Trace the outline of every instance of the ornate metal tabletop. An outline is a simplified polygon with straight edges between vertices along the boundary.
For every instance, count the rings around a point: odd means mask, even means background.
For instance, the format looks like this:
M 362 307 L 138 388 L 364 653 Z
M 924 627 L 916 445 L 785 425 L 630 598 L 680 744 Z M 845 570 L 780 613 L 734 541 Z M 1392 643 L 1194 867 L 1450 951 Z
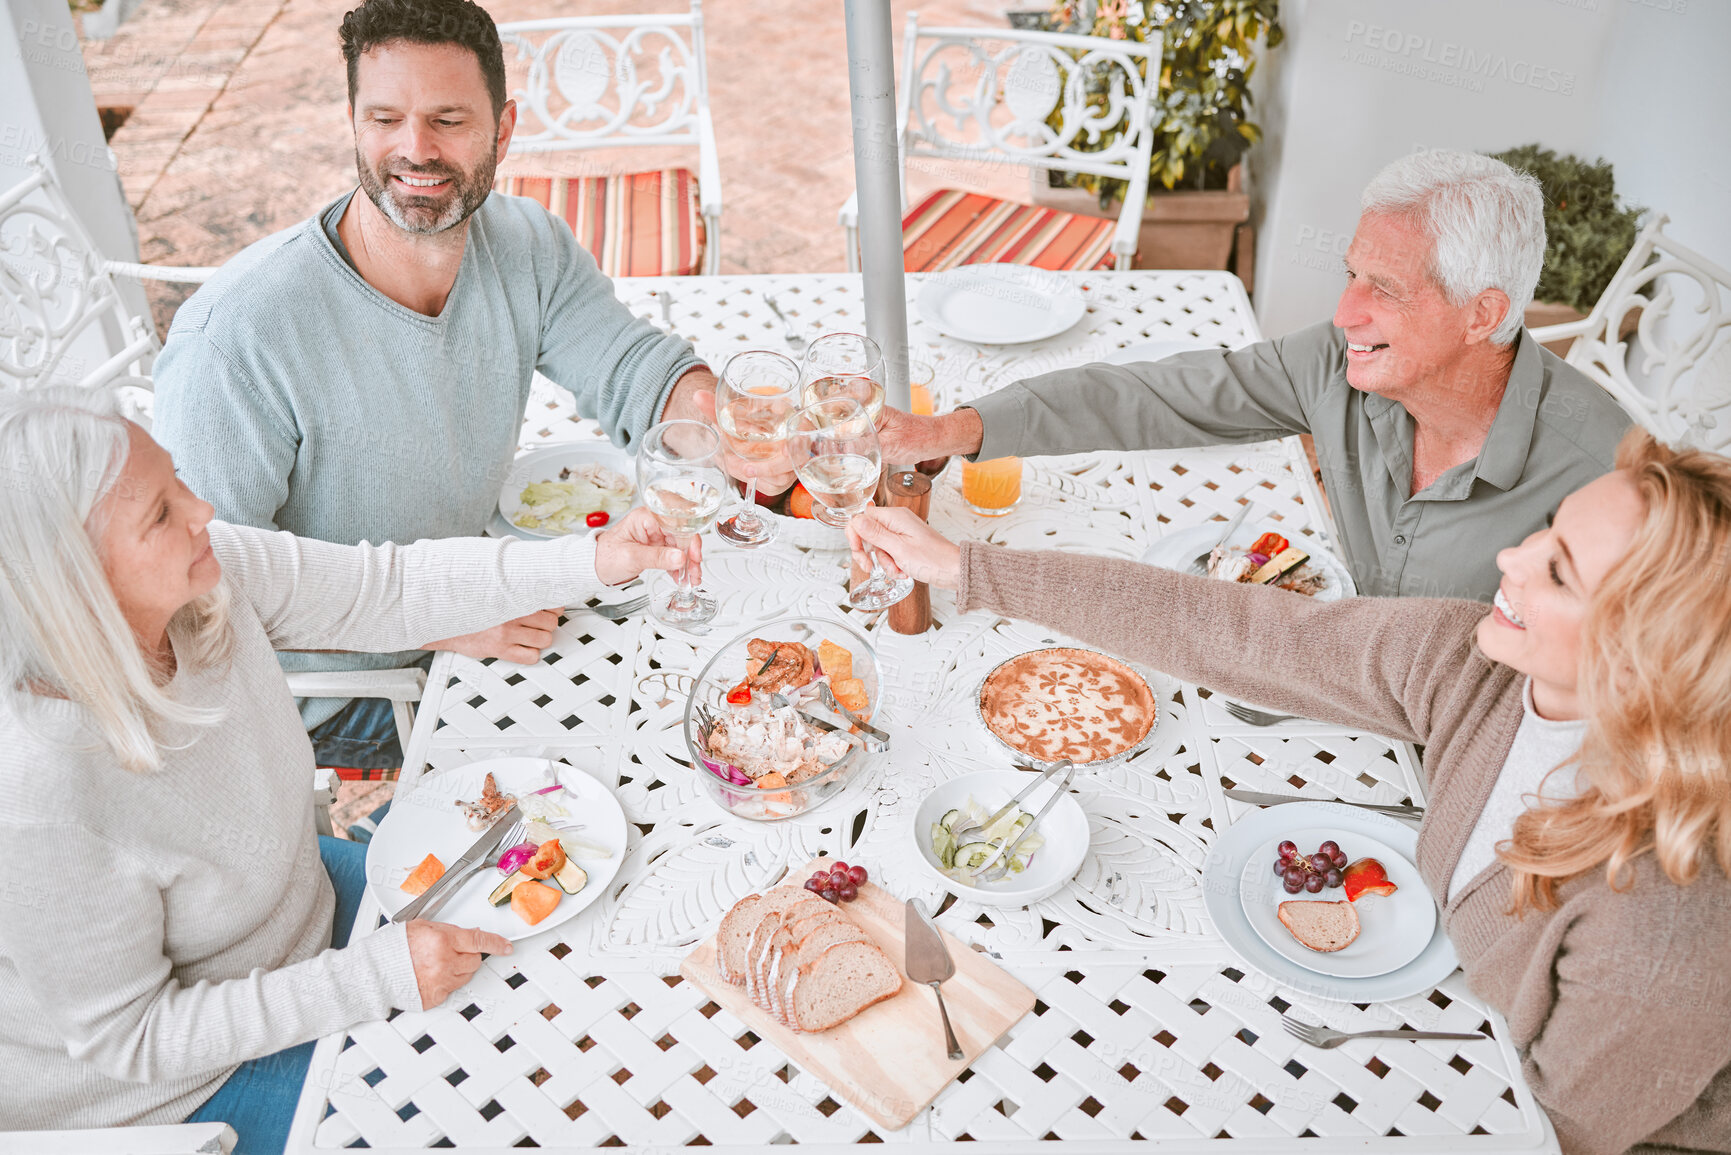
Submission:
M 1428 994 L 1379 1004 L 1339 1003 L 1267 978 L 1238 961 L 1210 925 L 1200 882 L 1213 839 L 1246 809 L 1221 795 L 1225 785 L 1358 801 L 1424 801 L 1413 750 L 1372 735 L 1304 721 L 1259 728 L 1239 723 L 1200 689 L 1144 669 L 1162 704 L 1154 742 L 1126 763 L 1076 781 L 1093 837 L 1083 868 L 1062 891 L 1023 910 L 948 901 L 937 921 L 1035 990 L 1037 1007 L 903 1130 L 883 1133 L 677 974 L 679 962 L 735 901 L 820 851 L 865 864 L 890 892 L 941 906 L 948 896 L 913 859 L 912 814 L 934 783 L 1005 761 L 978 721 L 973 698 L 986 671 L 1010 655 L 1058 640 L 1039 626 L 956 610 L 951 594 L 933 591 L 934 630 L 911 638 L 846 608 L 847 559 L 836 537 L 803 527 L 766 549 L 746 553 L 706 539 L 705 585 L 720 601 L 720 617 L 702 637 L 573 610 L 540 663 L 528 668 L 441 653 L 433 665 L 399 794 L 427 773 L 506 753 L 561 759 L 614 790 L 631 824 L 625 864 L 603 898 L 572 920 L 491 961 L 441 1008 L 365 1025 L 319 1042 L 289 1148 L 730 1145 L 991 1142 L 998 1151 L 1039 1150 L 1056 1140 L 1107 1153 L 1154 1139 L 1175 1150 L 1531 1150 L 1553 1145 L 1498 1016 L 1470 995 L 1458 972 Z M 783 823 L 735 820 L 708 800 L 682 750 L 683 688 L 713 652 L 752 623 L 795 614 L 847 618 L 868 631 L 878 652 L 891 750 L 828 803 Z M 981 519 L 962 505 L 953 469 L 936 484 L 930 520 L 949 537 L 1138 558 L 1160 535 L 1233 512 L 1245 499 L 1295 533 L 1328 537 L 1328 519 L 1296 441 L 1224 448 L 1046 458 L 1028 462 L 1023 503 L 1008 517 Z M 1227 273 L 1141 272 L 1077 274 L 1089 311 L 1069 333 L 1024 346 L 983 348 L 944 338 L 910 309 L 911 339 L 936 366 L 940 408 L 1035 373 L 1075 365 L 1145 341 L 1184 341 L 1238 347 L 1259 337 L 1241 284 Z M 635 312 L 660 323 L 659 291 L 672 294 L 671 325 L 715 363 L 739 348 L 784 346 L 766 292 L 808 333 L 864 328 L 858 276 L 833 275 L 621 280 L 617 293 Z M 1481 1042 L 1356 1041 L 1329 1052 L 1303 1046 L 1279 1029 L 1285 1010 L 1340 1029 L 1412 1027 L 1491 1033 Z M 537 385 L 523 445 L 601 436 L 561 390 Z

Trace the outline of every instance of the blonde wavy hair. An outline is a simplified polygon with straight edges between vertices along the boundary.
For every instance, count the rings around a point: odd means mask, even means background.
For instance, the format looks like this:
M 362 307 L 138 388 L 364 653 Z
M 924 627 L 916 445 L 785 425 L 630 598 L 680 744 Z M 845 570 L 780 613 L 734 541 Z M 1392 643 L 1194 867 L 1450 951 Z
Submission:
M 1731 459 L 1709 452 L 1671 449 L 1637 427 L 1619 445 L 1615 466 L 1635 481 L 1648 513 L 1626 555 L 1614 565 L 1593 595 L 1582 627 L 1578 691 L 1588 725 L 1576 759 L 1585 791 L 1566 804 L 1528 809 L 1516 820 L 1512 838 L 1498 845 L 1498 854 L 1515 872 L 1511 910 L 1555 908 L 1558 883 L 1602 866 L 1613 890 L 1632 885 L 1632 863 L 1650 852 L 1667 877 L 1681 886 L 1693 882 L 1710 856 L 1731 876 Z
M 174 697 L 166 672 L 142 650 L 115 597 L 102 564 L 101 547 L 106 498 L 121 479 L 129 452 L 129 424 L 112 392 L 54 386 L 0 397 L 0 690 L 7 712 L 28 726 L 45 701 L 65 698 L 85 708 L 102 745 L 127 769 L 142 772 L 161 768 L 163 748 L 190 743 L 197 729 L 220 722 L 219 712 L 185 705 Z M 169 632 L 182 668 L 202 669 L 228 661 L 232 648 L 227 584 L 187 604 L 170 622 Z

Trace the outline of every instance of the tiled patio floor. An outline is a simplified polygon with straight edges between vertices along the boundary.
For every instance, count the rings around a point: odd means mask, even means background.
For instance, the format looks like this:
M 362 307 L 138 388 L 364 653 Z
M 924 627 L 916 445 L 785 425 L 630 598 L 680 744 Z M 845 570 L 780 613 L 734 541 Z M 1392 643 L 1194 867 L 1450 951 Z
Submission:
M 302 219 L 354 185 L 353 150 L 337 27 L 354 0 L 148 0 L 111 41 L 86 41 L 86 60 L 99 105 L 134 109 L 112 140 L 146 262 L 179 265 L 219 264 L 247 244 Z M 712 104 L 723 189 L 722 272 L 830 271 L 845 267 L 837 214 L 853 185 L 844 30 L 841 1 L 711 0 L 704 8 Z M 681 10 L 677 0 L 489 0 L 485 5 L 498 21 L 544 16 Z M 907 11 L 918 10 L 923 23 L 1004 27 L 1005 0 L 894 0 L 893 19 L 897 44 Z M 1020 169 L 942 174 L 947 182 L 1025 197 L 1026 178 Z M 190 289 L 152 283 L 148 288 L 160 329 Z M 612 152 L 603 158 L 625 172 L 656 156 Z

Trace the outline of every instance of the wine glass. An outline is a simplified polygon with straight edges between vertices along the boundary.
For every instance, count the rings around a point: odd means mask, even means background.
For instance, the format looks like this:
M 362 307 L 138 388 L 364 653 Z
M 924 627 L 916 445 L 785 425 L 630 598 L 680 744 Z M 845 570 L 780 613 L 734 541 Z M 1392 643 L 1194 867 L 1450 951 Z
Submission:
M 727 480 L 720 464 L 721 436 L 704 421 L 672 420 L 655 425 L 646 432 L 637 454 L 637 479 L 644 503 L 681 551 L 687 550 L 693 538 L 712 525 L 723 503 Z M 676 576 L 676 590 L 665 599 L 652 599 L 648 612 L 660 623 L 682 627 L 701 626 L 714 618 L 718 608 L 714 597 L 691 587 L 689 558 Z
M 836 397 L 807 406 L 788 420 L 786 446 L 798 477 L 815 500 L 814 515 L 827 525 L 845 527 L 850 519 L 871 504 L 881 473 L 881 451 L 872 420 L 860 403 L 850 397 Z M 905 575 L 894 580 L 885 573 L 875 549 L 866 546 L 872 565 L 870 575 L 851 590 L 849 600 L 854 608 L 870 611 L 882 610 L 906 597 L 913 589 L 913 580 Z
M 850 397 L 861 404 L 874 427 L 879 422 L 884 401 L 884 364 L 881 350 L 875 341 L 863 335 L 851 333 L 830 333 L 816 339 L 808 346 L 802 365 L 806 383 L 804 401 L 808 406 L 833 397 Z
M 785 355 L 769 350 L 749 350 L 736 355 L 727 362 L 716 386 L 716 422 L 729 451 L 748 462 L 759 463 L 777 458 L 782 452 L 786 419 L 801 406 L 801 368 Z M 768 544 L 775 536 L 775 527 L 758 515 L 755 479 L 748 479 L 741 511 L 717 525 L 717 535 L 742 548 L 755 548 Z

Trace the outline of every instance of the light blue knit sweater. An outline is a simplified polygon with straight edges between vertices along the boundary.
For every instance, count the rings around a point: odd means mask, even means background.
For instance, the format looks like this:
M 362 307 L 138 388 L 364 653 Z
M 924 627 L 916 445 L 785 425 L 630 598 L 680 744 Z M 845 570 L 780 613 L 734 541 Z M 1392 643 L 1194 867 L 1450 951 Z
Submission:
M 676 379 L 701 363 L 688 344 L 631 315 L 569 229 L 532 201 L 494 193 L 471 218 L 461 269 L 441 316 L 429 318 L 394 302 L 367 284 L 336 250 L 320 219 L 339 217 L 347 197 L 300 224 L 247 247 L 179 309 L 156 369 L 155 436 L 173 455 L 183 478 L 226 521 L 346 544 L 479 535 L 487 525 L 516 447 L 534 370 L 574 392 L 580 413 L 598 419 L 616 444 L 629 447 L 657 418 Z M 420 655 L 283 655 L 289 670 L 388 668 Z M 336 713 L 343 701 L 318 698 L 302 708 L 309 727 Z

